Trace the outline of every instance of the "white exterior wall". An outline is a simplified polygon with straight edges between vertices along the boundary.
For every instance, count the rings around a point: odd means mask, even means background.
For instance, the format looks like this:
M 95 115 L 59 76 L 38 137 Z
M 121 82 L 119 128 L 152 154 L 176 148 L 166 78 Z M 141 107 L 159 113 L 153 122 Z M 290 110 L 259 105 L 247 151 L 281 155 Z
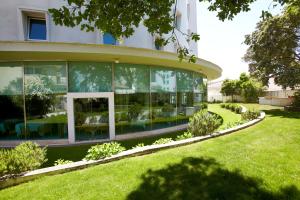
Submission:
M 102 44 L 102 35 L 97 31 L 88 33 L 84 31 L 81 31 L 79 27 L 70 28 L 62 26 L 56 26 L 47 11 L 50 8 L 57 8 L 65 4 L 65 0 L 59 0 L 55 1 L 51 0 L 9 0 L 2 4 L 0 8 L 0 41 L 22 41 L 26 40 L 26 35 L 23 30 L 26 25 L 22 12 L 37 12 L 45 13 L 47 21 L 47 41 L 52 42 L 70 42 L 79 43 Z M 188 33 L 188 28 L 193 32 L 197 32 L 196 9 L 197 0 L 180 0 L 178 3 L 177 10 L 181 17 L 181 25 L 180 30 L 185 33 Z M 147 28 L 142 25 L 142 23 L 136 30 L 133 36 L 124 39 L 121 45 L 132 47 L 138 47 L 142 48 L 155 49 L 154 41 L 154 37 L 147 32 Z M 180 43 L 190 48 L 195 55 L 197 55 L 197 44 L 194 42 L 186 43 L 186 41 L 180 33 L 177 33 Z M 163 51 L 176 52 L 176 45 L 172 43 L 163 48 Z M 189 5 L 190 9 L 189 20 L 187 10 Z

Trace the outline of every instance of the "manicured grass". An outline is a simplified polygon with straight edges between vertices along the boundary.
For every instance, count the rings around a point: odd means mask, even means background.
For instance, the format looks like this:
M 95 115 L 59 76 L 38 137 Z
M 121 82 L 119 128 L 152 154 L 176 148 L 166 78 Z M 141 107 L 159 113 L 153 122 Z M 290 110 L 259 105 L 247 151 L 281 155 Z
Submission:
M 276 199 L 300 199 L 300 113 L 290 113 L 275 109 L 266 110 L 267 116 L 265 120 L 254 126 L 229 135 L 182 147 L 161 151 L 153 154 L 126 159 L 64 174 L 40 178 L 34 181 L 9 188 L 0 191 L 0 199 L 129 199 L 203 199 L 228 199 L 232 200 L 249 199 L 259 199 L 263 200 Z
M 208 110 L 212 112 L 216 113 L 221 116 L 222 116 L 223 120 L 223 124 L 219 127 L 219 129 L 223 129 L 224 128 L 230 123 L 232 123 L 237 122 L 241 120 L 241 115 L 231 111 L 227 109 L 221 108 L 220 104 L 209 104 L 208 106 Z

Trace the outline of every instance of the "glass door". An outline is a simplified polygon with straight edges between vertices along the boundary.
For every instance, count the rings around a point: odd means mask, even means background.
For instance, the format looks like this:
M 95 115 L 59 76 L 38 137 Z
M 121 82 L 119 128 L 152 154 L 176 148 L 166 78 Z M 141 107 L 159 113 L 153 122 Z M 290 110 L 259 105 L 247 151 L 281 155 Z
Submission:
M 90 97 L 88 98 L 74 98 L 74 117 L 75 139 L 77 141 L 90 140 L 105 139 L 109 139 L 109 102 L 108 98 L 94 97 Z

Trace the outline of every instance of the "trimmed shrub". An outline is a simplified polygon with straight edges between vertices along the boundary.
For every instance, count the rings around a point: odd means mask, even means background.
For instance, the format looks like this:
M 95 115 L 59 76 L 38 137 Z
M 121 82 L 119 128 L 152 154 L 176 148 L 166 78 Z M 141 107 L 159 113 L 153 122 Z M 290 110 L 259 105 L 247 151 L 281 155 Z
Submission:
M 184 132 L 184 134 L 180 135 L 179 134 L 176 138 L 176 141 L 187 139 L 194 137 L 194 135 L 190 132 L 186 131 L 188 132 Z
M 4 149 L 0 150 L 0 176 L 1 176 L 9 174 L 20 174 L 20 173 L 36 169 L 40 167 L 43 163 L 47 161 L 46 156 L 46 148 L 41 148 L 38 144 L 31 142 L 24 142 L 17 146 L 13 149 L 7 150 L 9 149 Z
M 242 112 L 242 107 L 238 105 L 235 109 L 235 111 L 237 114 L 241 114 Z
M 104 143 L 100 145 L 96 145 L 91 147 L 88 151 L 87 155 L 85 157 L 86 160 L 96 160 L 108 157 L 112 157 L 111 156 L 119 153 L 125 150 L 125 148 L 120 145 L 120 144 L 116 142 L 112 142 L 110 143 Z
M 248 121 L 253 120 L 259 117 L 260 116 L 260 112 L 258 111 L 252 110 L 252 111 L 250 110 L 245 111 L 247 112 L 242 113 L 241 118 L 242 116 L 242 120 Z
M 174 140 L 171 138 L 161 138 L 157 140 L 153 143 L 153 145 L 164 144 L 172 142 Z
M 59 159 L 54 162 L 54 166 L 66 164 L 73 163 L 73 161 L 61 159 Z
M 207 135 L 211 133 L 217 129 L 221 124 L 222 123 L 220 118 L 215 114 L 207 112 L 202 110 L 195 114 L 193 115 L 195 116 L 191 117 L 188 125 L 188 131 L 194 135 L 199 136 Z
M 222 103 L 220 104 L 221 108 L 225 108 L 226 104 L 224 103 Z

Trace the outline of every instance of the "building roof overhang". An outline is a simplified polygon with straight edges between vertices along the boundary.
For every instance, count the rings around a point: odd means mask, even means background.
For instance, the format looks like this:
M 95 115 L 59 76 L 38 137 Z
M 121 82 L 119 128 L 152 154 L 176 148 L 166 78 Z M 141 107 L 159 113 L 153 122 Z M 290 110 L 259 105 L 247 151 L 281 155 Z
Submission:
M 222 73 L 222 69 L 217 65 L 211 62 L 198 58 L 195 64 L 184 61 L 180 62 L 176 53 L 140 48 L 121 46 L 94 44 L 66 43 L 46 42 L 12 41 L 0 41 L 0 61 L 75 61 L 94 61 L 111 62 L 128 63 L 139 64 L 154 65 L 185 69 L 205 74 L 209 80 L 212 80 L 220 77 Z

